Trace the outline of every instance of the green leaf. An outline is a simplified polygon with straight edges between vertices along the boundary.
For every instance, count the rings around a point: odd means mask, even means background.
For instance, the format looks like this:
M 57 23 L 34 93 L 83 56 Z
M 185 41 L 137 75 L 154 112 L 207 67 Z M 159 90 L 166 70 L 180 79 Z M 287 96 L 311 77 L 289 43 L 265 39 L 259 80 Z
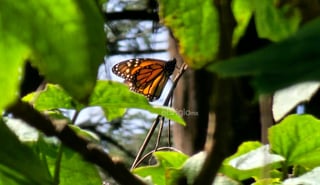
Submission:
M 249 141 L 241 144 L 238 148 L 237 152 L 231 156 L 225 159 L 222 164 L 221 168 L 219 170 L 220 173 L 224 174 L 233 179 L 241 181 L 249 178 L 254 176 L 258 176 L 261 174 L 261 170 L 257 169 L 249 170 L 241 170 L 234 167 L 230 165 L 230 161 L 235 159 L 239 157 L 257 149 L 263 145 L 259 142 L 255 141 Z
M 252 185 L 283 185 L 280 180 L 279 178 L 266 178 L 264 179 L 260 179 L 256 180 L 257 181 L 251 184 Z
M 320 42 L 320 19 L 317 19 L 305 25 L 295 36 L 281 42 L 274 44 L 250 54 L 228 60 L 211 65 L 207 68 L 209 71 L 216 72 L 220 75 L 225 77 L 228 76 L 253 76 L 253 84 L 259 93 L 270 93 L 285 87 L 299 82 L 308 81 L 320 80 L 320 54 L 317 48 Z
M 202 167 L 205 161 L 206 156 L 207 156 L 206 152 L 200 152 L 190 157 L 185 163 L 182 168 L 182 171 L 186 178 L 187 182 L 187 184 L 193 184 L 193 183 L 195 179 L 198 175 L 199 174 Z
M 78 126 L 70 124 L 68 126 L 79 136 L 83 138 L 85 138 L 91 142 L 94 143 L 98 143 L 100 140 L 100 138 L 93 132 L 83 129 Z
M 59 184 L 66 185 L 71 185 L 75 184 L 75 182 L 79 185 L 92 185 L 101 184 L 102 180 L 99 175 L 98 168 L 93 164 L 85 161 L 81 156 L 81 155 L 66 147 L 62 146 L 62 157 L 59 166 L 57 166 L 57 160 L 59 152 L 60 142 L 58 145 L 55 141 L 42 137 L 34 146 L 42 157 L 43 155 L 52 175 L 54 174 L 57 167 L 59 167 Z
M 240 156 L 229 161 L 229 164 L 235 168 L 239 169 L 240 170 L 248 170 L 266 167 L 268 165 L 273 164 L 271 165 L 276 164 L 285 160 L 283 157 L 275 154 L 271 154 L 269 151 L 269 145 L 265 145 L 263 146 L 258 148 Z
M 296 32 L 299 26 L 302 19 L 299 10 L 288 3 L 280 7 L 276 7 L 275 1 L 269 0 L 255 0 L 254 4 L 255 6 L 255 22 L 258 35 L 261 38 L 265 38 L 269 39 L 273 41 L 279 41 L 289 37 Z
M 78 185 L 94 185 L 101 184 L 102 180 L 100 177 L 97 167 L 93 164 L 85 161 L 79 154 L 67 148 L 63 148 L 63 154 L 61 162 L 60 177 L 60 184 L 67 185 L 74 185 L 75 181 Z
M 43 91 L 39 91 L 32 93 L 28 94 L 27 96 L 23 97 L 23 100 L 28 102 L 33 103 L 35 108 L 40 111 L 54 110 L 59 108 L 72 109 L 81 110 L 85 106 L 73 100 L 73 98 L 65 92 L 62 88 L 57 85 L 49 84 L 47 84 L 45 89 Z
M 1 14 L 1 7 L 0 8 L 0 69 L 2 69 L 0 75 L 0 88 L 2 92 L 1 94 L 2 98 L 0 100 L 0 112 L 3 112 L 3 109 L 17 98 L 19 94 L 19 90 L 21 74 L 21 69 L 23 66 L 25 58 L 28 52 L 26 48 L 18 42 L 15 38 L 9 37 L 5 37 L 2 31 Z M 8 47 L 12 47 L 12 50 L 7 50 Z M 1 6 L 1 2 L 0 5 Z
M 14 184 L 34 185 L 38 184 L 39 185 L 52 184 L 52 179 L 50 175 L 46 166 L 30 148 L 20 143 L 16 136 L 8 129 L 2 120 L 0 122 L 0 137 L 1 135 L 0 144 L 1 148 L 0 157 L 0 184 L 7 184 L 2 181 L 4 179 L 9 179 L 10 184 Z
M 169 185 L 174 185 L 178 184 L 182 177 L 186 178 L 186 184 L 192 184 L 202 168 L 204 162 L 206 157 L 206 153 L 204 152 L 200 152 L 196 154 L 195 154 L 185 161 L 183 165 L 178 168 L 169 168 L 166 172 L 166 184 Z M 229 185 L 240 185 L 240 183 L 233 180 L 226 176 L 218 173 L 212 185 L 226 184 Z
M 174 168 L 178 168 L 182 166 L 182 164 L 186 161 L 188 157 L 186 155 L 179 152 L 178 152 L 159 151 L 154 153 L 154 155 L 158 163 L 156 165 L 152 166 L 141 167 L 137 168 L 132 171 L 133 173 L 142 177 L 146 177 L 151 176 L 152 180 L 155 185 L 161 185 L 165 184 L 166 178 L 167 170 Z
M 147 111 L 161 115 L 176 122 L 184 125 L 185 123 L 183 119 L 178 115 L 174 109 L 168 107 L 151 105 L 149 103 L 145 97 L 137 93 L 130 92 L 127 86 L 121 83 L 109 81 L 104 81 L 100 80 L 102 81 L 98 81 L 93 93 L 90 99 L 90 106 L 101 106 L 105 112 L 110 113 L 110 110 L 116 112 L 117 109 L 121 111 L 126 108 L 135 108 L 147 110 Z M 111 117 L 114 118 L 122 115 L 112 115 Z M 110 115 L 106 115 L 108 119 L 110 119 Z
M 272 151 L 277 154 L 281 155 L 285 157 L 287 161 L 286 162 L 288 166 L 293 165 L 299 165 L 311 168 L 320 165 L 320 121 L 314 117 L 310 115 L 290 115 L 278 124 L 274 126 L 269 129 L 269 139 Z
M 231 156 L 226 159 L 225 162 L 227 162 L 240 156 L 247 153 L 259 148 L 259 147 L 263 146 L 260 142 L 256 141 L 246 141 L 248 142 L 243 142 L 238 148 L 237 152 Z
M 103 30 L 103 19 L 94 1 L 68 0 L 62 0 L 52 1 L 48 0 L 38 1 L 27 1 L 21 4 L 21 2 L 8 0 L 2 0 L 0 4 L 0 31 L 1 35 L 0 48 L 4 52 L 9 52 L 1 62 L 20 63 L 26 59 L 30 60 L 50 82 L 58 83 L 75 98 L 85 102 L 94 87 L 96 80 L 97 69 L 102 60 L 105 53 L 104 48 L 104 42 L 105 34 Z M 7 38 L 3 43 L 2 38 Z
M 174 37 L 178 40 L 180 53 L 184 56 L 184 61 L 193 68 L 200 68 L 206 64 L 214 60 L 216 55 L 218 51 L 219 37 L 219 25 L 218 14 L 212 0 L 197 1 L 191 0 L 178 1 L 166 0 L 159 1 L 160 11 L 159 13 L 162 18 L 165 25 L 168 26 L 173 33 Z
M 254 0 L 234 0 L 231 2 L 233 14 L 237 23 L 237 24 L 234 30 L 233 37 L 233 46 L 237 46 L 236 45 L 241 37 L 244 35 L 247 27 L 253 14 L 254 8 Z

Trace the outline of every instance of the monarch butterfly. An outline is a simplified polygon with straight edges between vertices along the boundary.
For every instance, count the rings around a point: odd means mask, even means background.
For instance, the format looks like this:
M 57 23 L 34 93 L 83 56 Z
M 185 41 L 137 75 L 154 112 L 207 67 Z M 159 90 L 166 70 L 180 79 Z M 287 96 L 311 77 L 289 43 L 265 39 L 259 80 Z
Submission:
M 124 61 L 114 65 L 112 69 L 113 73 L 125 79 L 125 82 L 129 84 L 131 90 L 135 92 L 141 93 L 147 97 L 149 101 L 157 100 L 160 96 L 164 87 L 170 76 L 173 72 L 175 68 L 176 63 L 175 59 L 169 61 L 165 61 L 156 59 L 144 58 L 133 59 Z

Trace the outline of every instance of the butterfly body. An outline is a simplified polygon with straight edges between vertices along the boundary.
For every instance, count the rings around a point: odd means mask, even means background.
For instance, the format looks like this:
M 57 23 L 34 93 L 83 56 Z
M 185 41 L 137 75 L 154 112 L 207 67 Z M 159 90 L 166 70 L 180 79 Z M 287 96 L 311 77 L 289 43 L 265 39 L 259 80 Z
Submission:
M 150 100 L 148 101 L 153 101 L 159 98 L 170 76 L 173 72 L 175 68 L 176 63 L 175 59 L 168 61 L 163 61 L 163 60 L 144 58 L 146 59 L 137 58 L 139 59 L 133 59 L 124 61 L 117 64 L 112 68 L 113 73 L 125 79 L 125 83 L 129 84 L 131 90 L 142 94 L 146 96 Z

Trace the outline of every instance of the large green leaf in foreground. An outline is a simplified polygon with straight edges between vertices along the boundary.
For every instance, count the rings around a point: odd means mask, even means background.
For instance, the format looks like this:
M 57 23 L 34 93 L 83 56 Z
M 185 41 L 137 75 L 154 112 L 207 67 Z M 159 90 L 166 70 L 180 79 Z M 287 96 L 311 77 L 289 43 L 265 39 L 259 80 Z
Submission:
M 209 66 L 207 70 L 218 73 L 220 75 L 225 77 L 246 76 L 253 76 L 253 84 L 260 93 L 269 93 L 293 84 L 304 81 L 320 81 L 320 54 L 319 50 L 320 36 L 320 18 L 307 24 L 292 37 L 279 43 L 274 44 L 250 54 L 217 63 Z
M 269 129 L 269 139 L 272 151 L 277 154 L 284 156 L 286 160 L 287 165 L 300 165 L 305 167 L 312 168 L 320 165 L 320 121 L 314 117 L 310 115 L 291 115 L 284 119 L 283 121 Z
M 0 125 L 0 144 L 1 148 L 0 155 L 0 185 L 6 185 L 10 183 L 12 185 L 18 185 L 22 184 L 27 185 L 47 185 L 52 184 L 52 179 L 48 170 L 46 166 L 30 148 L 22 144 L 12 132 L 6 127 L 1 118 Z
M 0 87 L 1 91 L 0 106 L 0 112 L 2 112 L 5 107 L 9 104 L 13 102 L 17 97 L 18 99 L 19 86 L 20 82 L 19 77 L 22 74 L 19 70 L 23 64 L 23 60 L 27 54 L 27 50 L 24 46 L 20 46 L 15 44 L 16 42 L 15 40 L 10 38 L 2 39 L 3 38 L 1 31 L 0 32 L 0 70 L 1 68 L 0 77 Z M 10 46 L 15 47 L 13 46 L 17 46 L 10 51 L 6 51 L 5 48 Z M 0 31 L 1 29 L 1 22 L 0 24 Z
M 39 1 L 33 0 L 21 2 L 20 1 L 2 0 L 0 4 L 0 62 L 10 64 L 9 71 L 11 68 L 11 62 L 13 74 L 6 76 L 9 78 L 15 78 L 7 88 L 16 87 L 17 75 L 18 67 L 22 67 L 23 61 L 27 59 L 32 62 L 49 81 L 59 84 L 71 94 L 74 98 L 85 101 L 94 87 L 96 78 L 97 68 L 103 59 L 104 53 L 104 41 L 103 20 L 94 1 L 68 0 L 58 0 L 54 1 L 46 0 Z M 12 93 L 15 90 L 9 89 L 8 92 Z
M 194 68 L 199 68 L 210 62 L 215 58 L 218 51 L 219 35 L 219 27 L 218 14 L 212 0 L 197 1 L 191 0 L 176 1 L 168 0 L 159 0 L 160 8 L 160 15 L 163 19 L 165 25 L 169 27 L 173 33 L 175 37 L 179 42 L 179 48 L 180 52 L 183 56 L 186 63 L 190 66 Z

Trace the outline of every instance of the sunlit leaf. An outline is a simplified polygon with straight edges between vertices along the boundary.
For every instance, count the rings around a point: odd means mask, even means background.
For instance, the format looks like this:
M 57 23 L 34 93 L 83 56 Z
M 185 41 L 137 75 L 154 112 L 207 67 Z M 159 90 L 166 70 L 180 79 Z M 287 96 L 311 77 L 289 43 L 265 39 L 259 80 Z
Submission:
M 261 169 L 271 164 L 276 164 L 285 160 L 282 156 L 274 154 L 271 154 L 269 150 L 269 145 L 265 145 L 263 146 L 258 148 L 240 156 L 229 161 L 229 163 L 231 166 L 240 170 L 249 170 L 257 168 L 261 168 Z
M 23 98 L 23 100 L 33 104 L 36 109 L 42 111 L 58 109 L 60 108 L 71 109 L 81 110 L 85 106 L 81 104 L 76 102 L 71 96 L 60 87 L 58 85 L 48 84 L 47 84 L 45 89 L 43 91 L 39 91 L 32 93 L 29 94 Z
M 215 58 L 218 50 L 219 36 L 219 25 L 218 14 L 216 9 L 212 0 L 197 1 L 191 0 L 178 1 L 166 0 L 159 1 L 160 7 L 160 15 L 163 19 L 163 23 L 170 28 L 173 33 L 174 37 L 178 40 L 180 52 L 184 58 L 184 61 L 190 66 L 194 68 L 199 68 L 210 62 L 212 62 Z
M 140 94 L 131 92 L 126 85 L 117 82 L 107 81 L 98 81 L 93 93 L 90 99 L 90 106 L 101 106 L 104 110 L 117 109 L 123 110 L 125 108 L 134 108 L 143 109 L 153 113 L 159 114 L 178 123 L 185 124 L 184 120 L 180 117 L 174 109 L 168 107 L 151 105 L 144 96 Z M 117 115 L 120 116 L 122 115 Z
M 103 59 L 104 53 L 104 41 L 105 35 L 103 29 L 103 20 L 98 8 L 94 1 L 68 0 L 64 0 L 52 1 L 48 0 L 38 1 L 26 1 L 22 3 L 17 1 L 3 0 L 0 4 L 0 30 L 1 36 L 0 47 L 1 51 L 10 53 L 0 61 L 3 63 L 13 63 L 15 67 L 20 63 L 27 59 L 40 70 L 41 73 L 51 82 L 58 83 L 63 87 L 75 98 L 85 102 L 95 85 L 98 66 Z M 13 71 L 13 73 L 15 79 L 17 72 Z M 9 87 L 15 87 L 16 82 Z M 4 42 L 2 38 L 7 38 Z M 16 90 L 12 88 L 11 92 Z
M 262 179 L 257 179 L 256 182 L 255 182 L 250 185 L 283 185 L 281 182 L 280 178 L 266 178 Z
M 287 165 L 299 165 L 311 168 L 320 165 L 320 121 L 314 117 L 310 115 L 290 115 L 278 124 L 274 126 L 269 129 L 269 139 L 272 151 L 277 154 L 284 156 L 286 160 Z
M 69 126 L 68 124 L 69 128 L 70 128 L 79 136 L 83 138 L 87 138 L 85 139 L 89 140 L 94 143 L 98 143 L 100 140 L 100 138 L 93 132 L 83 129 L 82 129 L 78 126 L 70 124 Z
M 231 2 L 233 14 L 237 23 L 233 35 L 233 46 L 234 46 L 238 43 L 239 39 L 243 36 L 249 23 L 254 11 L 254 0 L 234 0 Z
M 158 163 L 157 164 L 152 166 L 140 167 L 133 170 L 133 173 L 142 177 L 146 177 L 150 176 L 152 180 L 152 182 L 156 185 L 160 185 L 165 184 L 166 178 L 165 179 L 167 170 L 171 169 L 172 168 L 178 168 L 182 166 L 182 165 L 188 157 L 185 155 L 181 153 L 177 152 L 165 152 L 159 151 L 154 153 L 154 155 Z
M 0 67 L 1 71 L 0 76 L 0 87 L 1 91 L 0 108 L 1 113 L 5 107 L 9 104 L 13 102 L 17 97 L 18 99 L 19 91 L 20 79 L 22 75 L 21 71 L 24 65 L 24 60 L 28 54 L 28 49 L 15 38 L 10 36 L 6 37 L 4 33 L 1 30 L 4 30 L 3 26 L 1 22 L 1 7 L 0 8 Z M 11 50 L 7 50 L 7 48 L 12 48 Z M 0 5 L 1 6 L 1 2 Z
M 235 159 L 240 156 L 244 155 L 252 151 L 253 151 L 262 146 L 263 145 L 259 142 L 255 141 L 249 141 L 241 144 L 238 148 L 237 152 L 224 160 L 222 165 L 218 172 L 220 172 L 236 180 L 242 180 L 247 179 L 253 176 L 258 176 L 262 173 L 260 173 L 260 169 L 245 170 L 241 170 L 234 167 L 230 165 L 230 161 Z

